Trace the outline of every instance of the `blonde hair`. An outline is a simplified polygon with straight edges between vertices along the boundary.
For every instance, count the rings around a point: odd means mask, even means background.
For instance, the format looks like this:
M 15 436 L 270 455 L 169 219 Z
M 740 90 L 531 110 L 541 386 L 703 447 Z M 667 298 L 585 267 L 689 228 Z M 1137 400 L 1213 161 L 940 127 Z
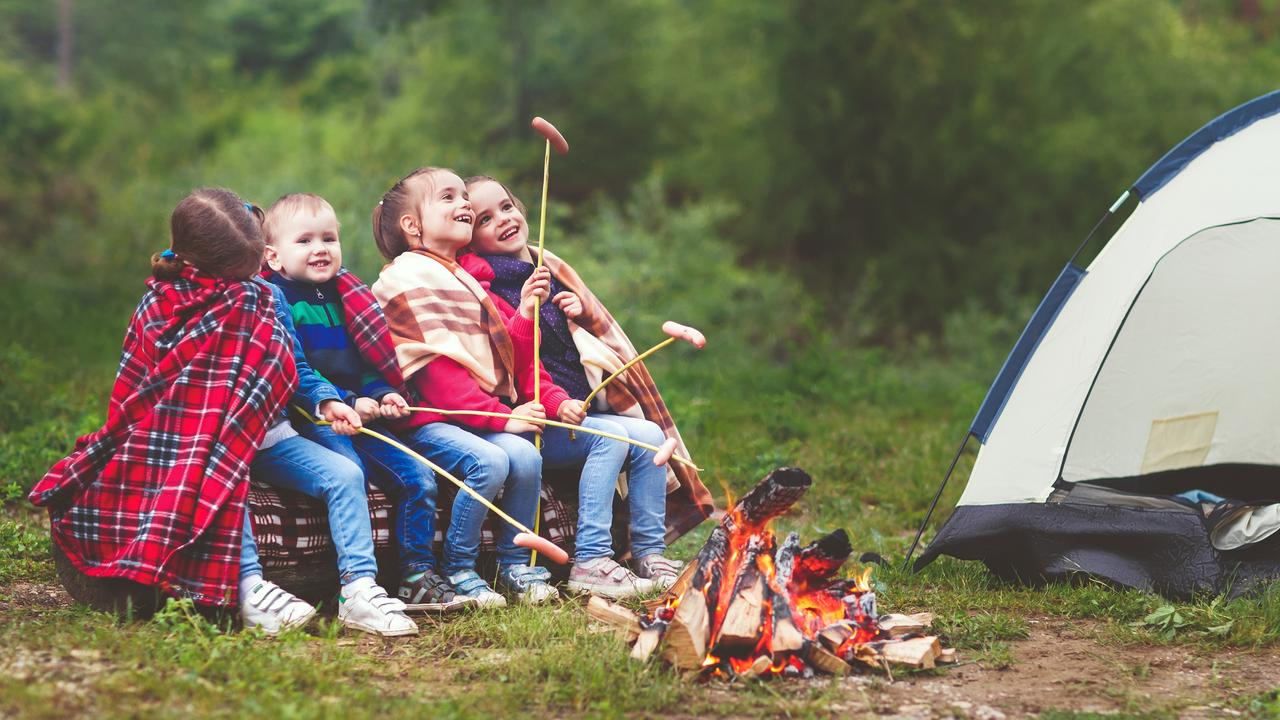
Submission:
M 336 222 L 336 212 L 330 203 L 320 196 L 312 193 L 302 192 L 283 195 L 267 208 L 262 224 L 265 243 L 272 245 L 276 242 L 279 226 L 287 219 L 302 211 L 307 211 L 313 214 L 319 214 L 326 211 L 334 215 Z
M 170 216 L 171 244 L 170 250 L 152 255 L 152 274 L 158 280 L 173 280 L 180 276 L 183 269 L 188 264 L 214 277 L 239 280 L 248 279 L 260 268 L 265 247 L 261 227 L 263 212 L 260 207 L 245 202 L 235 193 L 225 188 L 210 187 L 197 189 L 180 201 Z
M 420 182 L 411 182 L 418 178 L 428 180 L 430 176 L 440 173 L 454 173 L 447 168 L 424 166 L 414 170 L 397 181 L 382 197 L 380 202 L 373 208 L 372 219 L 374 240 L 381 254 L 388 260 L 393 260 L 411 248 L 400 226 L 400 218 L 412 209 L 416 203 L 429 191 L 430 186 Z

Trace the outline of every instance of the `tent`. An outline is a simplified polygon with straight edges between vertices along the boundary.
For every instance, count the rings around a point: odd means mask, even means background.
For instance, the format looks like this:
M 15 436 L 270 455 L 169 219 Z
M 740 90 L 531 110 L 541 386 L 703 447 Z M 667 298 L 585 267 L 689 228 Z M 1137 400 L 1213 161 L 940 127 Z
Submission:
M 975 438 L 981 447 L 957 508 L 916 563 L 917 570 L 941 554 L 982 561 L 996 574 L 1031 582 L 1084 573 L 1172 596 L 1239 590 L 1280 575 L 1280 538 L 1275 501 L 1280 500 L 1280 94 L 1277 90 L 1219 116 L 1176 146 L 1141 176 L 1106 212 L 1089 238 L 1122 206 L 1134 208 L 1087 269 L 1069 261 L 1038 307 L 992 385 L 955 457 Z M 1247 535 L 1252 542 L 1217 542 L 1228 531 Z

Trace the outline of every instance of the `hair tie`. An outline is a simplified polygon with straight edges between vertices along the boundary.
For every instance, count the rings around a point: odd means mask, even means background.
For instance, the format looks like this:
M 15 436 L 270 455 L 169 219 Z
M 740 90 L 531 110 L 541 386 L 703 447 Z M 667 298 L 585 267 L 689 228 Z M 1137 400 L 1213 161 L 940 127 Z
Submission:
M 171 259 L 176 257 L 176 253 L 171 249 L 165 249 L 160 255 L 161 258 L 167 259 Z
M 245 208 L 248 212 L 252 213 L 253 209 L 253 205 L 247 202 L 243 204 Z

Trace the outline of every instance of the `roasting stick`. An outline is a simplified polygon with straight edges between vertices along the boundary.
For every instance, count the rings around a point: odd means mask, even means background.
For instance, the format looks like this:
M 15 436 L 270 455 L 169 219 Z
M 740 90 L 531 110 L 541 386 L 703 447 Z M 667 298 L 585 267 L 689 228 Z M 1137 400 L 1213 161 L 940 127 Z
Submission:
M 512 517 L 472 488 L 420 454 L 392 438 L 361 426 L 359 432 L 378 439 L 410 455 L 430 468 L 438 475 L 443 476 L 520 532 L 514 537 L 514 543 L 519 546 L 529 548 L 534 553 L 540 551 L 550 559 L 559 564 L 568 564 L 569 560 L 567 553 L 549 540 L 540 536 Z M 295 409 L 312 422 L 318 425 L 331 425 L 328 421 L 317 419 L 295 404 Z
M 667 321 L 663 323 L 662 328 L 670 337 L 647 350 L 626 363 L 596 386 L 582 402 L 584 411 L 589 409 L 591 400 L 607 385 L 631 367 L 678 340 L 682 339 L 688 342 L 698 349 L 702 349 L 706 343 L 706 338 L 701 332 L 689 326 L 682 325 L 673 321 Z
M 675 455 L 674 451 L 677 444 L 675 438 L 667 438 L 660 447 L 623 436 L 583 426 L 530 416 L 486 411 L 452 410 L 424 407 L 409 407 L 409 411 L 433 413 L 448 416 L 462 415 L 514 419 L 540 425 L 556 427 L 599 436 L 637 446 L 655 452 L 653 463 L 657 466 L 665 465 L 669 461 L 678 462 L 702 473 L 703 468 L 698 468 L 691 460 Z
M 568 144 L 564 137 L 551 123 L 540 117 L 534 117 L 531 123 L 532 128 L 545 138 L 544 165 L 538 235 L 538 255 L 536 268 L 541 268 L 543 264 L 543 252 L 549 178 L 549 165 L 553 144 L 559 154 L 568 154 Z M 540 404 L 540 300 L 535 297 L 534 320 L 534 352 L 533 361 L 534 401 Z M 535 521 L 535 528 L 540 530 L 540 495 L 536 504 Z M 541 435 L 536 435 L 535 440 L 535 447 L 541 452 Z M 536 564 L 536 549 L 532 555 L 530 565 Z

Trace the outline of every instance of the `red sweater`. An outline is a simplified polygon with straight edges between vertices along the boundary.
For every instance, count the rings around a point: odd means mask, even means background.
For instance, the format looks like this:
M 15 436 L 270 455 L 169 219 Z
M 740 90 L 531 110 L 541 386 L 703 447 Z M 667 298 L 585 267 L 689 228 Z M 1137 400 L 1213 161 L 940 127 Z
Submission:
M 481 388 L 466 368 L 448 357 L 439 356 L 406 380 L 412 390 L 427 406 L 450 410 L 470 410 L 509 413 L 512 409 L 500 399 Z M 525 318 L 501 298 L 488 290 L 493 276 L 488 264 L 469 254 L 458 258 L 458 263 L 478 280 L 501 315 L 505 326 L 512 339 L 515 352 L 517 403 L 533 400 L 533 346 L 534 328 L 532 319 Z M 446 416 L 433 413 L 414 413 L 403 421 L 404 427 L 413 428 L 433 422 L 452 422 L 479 430 L 502 431 L 507 422 L 506 418 L 460 415 Z M 556 419 L 561 403 L 571 398 L 569 394 L 554 383 L 544 367 L 539 366 L 541 401 L 549 418 Z

